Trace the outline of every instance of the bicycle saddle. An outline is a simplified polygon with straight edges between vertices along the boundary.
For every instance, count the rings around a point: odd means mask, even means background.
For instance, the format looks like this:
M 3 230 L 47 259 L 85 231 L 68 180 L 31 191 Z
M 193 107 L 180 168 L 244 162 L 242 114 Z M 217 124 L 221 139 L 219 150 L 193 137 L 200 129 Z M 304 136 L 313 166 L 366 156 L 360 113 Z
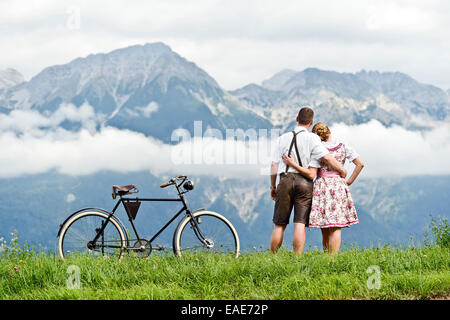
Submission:
M 113 191 L 112 195 L 113 199 L 115 199 L 117 195 L 123 196 L 124 195 L 131 193 L 132 190 L 137 188 L 135 184 L 130 184 L 132 185 L 121 186 L 113 185 L 112 187 Z

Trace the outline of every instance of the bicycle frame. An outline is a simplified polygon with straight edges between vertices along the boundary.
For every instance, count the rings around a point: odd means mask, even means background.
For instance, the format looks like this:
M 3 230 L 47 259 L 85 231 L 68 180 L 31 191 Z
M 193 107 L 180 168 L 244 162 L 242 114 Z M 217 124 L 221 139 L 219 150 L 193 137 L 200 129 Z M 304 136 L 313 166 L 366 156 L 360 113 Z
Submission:
M 188 191 L 180 191 L 179 185 L 175 184 L 179 198 L 150 198 L 128 197 L 120 196 L 120 198 L 115 205 L 112 211 L 108 213 L 108 217 L 99 230 L 93 240 L 89 242 L 92 247 L 94 247 L 99 239 L 103 234 L 103 232 L 109 222 L 112 218 L 116 218 L 115 214 L 121 203 L 124 207 L 132 227 L 137 239 L 135 240 L 141 240 L 138 233 L 131 213 L 126 204 L 128 202 L 182 202 L 183 206 L 168 222 L 155 233 L 149 241 L 150 244 L 174 221 L 180 216 L 182 212 L 186 211 L 186 216 L 193 218 L 192 217 L 192 213 L 188 206 L 184 194 Z M 208 243 L 198 226 L 196 219 L 191 219 L 190 222 L 192 224 L 194 232 L 197 237 L 203 244 L 208 245 Z M 113 248 L 122 248 L 118 246 L 108 245 L 102 245 L 102 248 L 110 247 Z M 129 240 L 126 239 L 127 242 L 126 249 L 129 249 Z M 183 220 L 183 219 L 179 221 L 179 226 Z M 175 254 L 175 248 L 173 245 L 173 250 Z M 202 210 L 204 209 L 199 209 L 194 211 Z M 176 229 L 178 229 L 178 225 Z

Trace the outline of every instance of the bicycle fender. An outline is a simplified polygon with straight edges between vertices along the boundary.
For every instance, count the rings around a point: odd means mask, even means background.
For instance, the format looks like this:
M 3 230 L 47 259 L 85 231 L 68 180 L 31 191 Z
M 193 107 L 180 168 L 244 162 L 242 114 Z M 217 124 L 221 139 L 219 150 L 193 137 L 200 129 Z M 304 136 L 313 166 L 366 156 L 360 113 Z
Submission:
M 178 223 L 173 235 L 172 245 L 172 249 L 174 254 L 177 255 L 176 252 L 175 248 L 176 236 L 180 227 L 180 226 L 184 220 L 192 218 L 187 214 L 185 214 L 185 215 Z M 200 208 L 190 212 L 195 217 L 196 214 L 202 212 L 207 211 L 209 211 L 204 208 Z
M 173 252 L 175 255 L 176 257 L 176 250 L 175 248 L 176 236 L 180 227 L 181 223 L 187 219 L 191 219 L 189 218 L 191 217 L 186 214 L 178 223 L 175 229 L 173 236 L 172 244 L 172 248 Z

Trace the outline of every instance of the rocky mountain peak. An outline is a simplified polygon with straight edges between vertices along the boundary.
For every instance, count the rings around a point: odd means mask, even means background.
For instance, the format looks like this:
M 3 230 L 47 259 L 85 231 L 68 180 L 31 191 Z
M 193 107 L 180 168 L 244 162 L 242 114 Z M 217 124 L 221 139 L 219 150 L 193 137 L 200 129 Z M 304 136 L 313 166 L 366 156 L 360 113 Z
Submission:
M 21 73 L 16 70 L 12 68 L 8 68 L 4 70 L 0 70 L 0 90 L 3 89 L 7 89 L 21 83 L 25 81 L 24 77 Z

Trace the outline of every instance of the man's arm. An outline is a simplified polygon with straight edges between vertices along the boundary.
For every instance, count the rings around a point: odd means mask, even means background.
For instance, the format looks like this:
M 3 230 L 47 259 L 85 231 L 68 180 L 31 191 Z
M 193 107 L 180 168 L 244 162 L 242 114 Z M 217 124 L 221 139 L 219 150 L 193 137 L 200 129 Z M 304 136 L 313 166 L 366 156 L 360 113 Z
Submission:
M 272 200 L 276 200 L 276 183 L 278 168 L 279 163 L 275 162 L 272 162 L 271 164 L 270 177 L 270 195 L 272 199 Z
M 298 165 L 294 160 L 292 156 L 287 157 L 286 155 L 283 155 L 282 159 L 285 164 L 290 166 L 292 167 L 296 170 L 303 176 L 307 178 L 312 180 L 316 176 L 318 169 L 318 168 L 309 166 L 311 167 L 305 168 L 303 167 Z
M 340 162 L 335 159 L 335 157 L 330 154 L 327 154 L 320 159 L 325 162 L 328 166 L 336 171 L 340 174 L 342 178 L 345 178 L 347 176 L 347 172 Z

